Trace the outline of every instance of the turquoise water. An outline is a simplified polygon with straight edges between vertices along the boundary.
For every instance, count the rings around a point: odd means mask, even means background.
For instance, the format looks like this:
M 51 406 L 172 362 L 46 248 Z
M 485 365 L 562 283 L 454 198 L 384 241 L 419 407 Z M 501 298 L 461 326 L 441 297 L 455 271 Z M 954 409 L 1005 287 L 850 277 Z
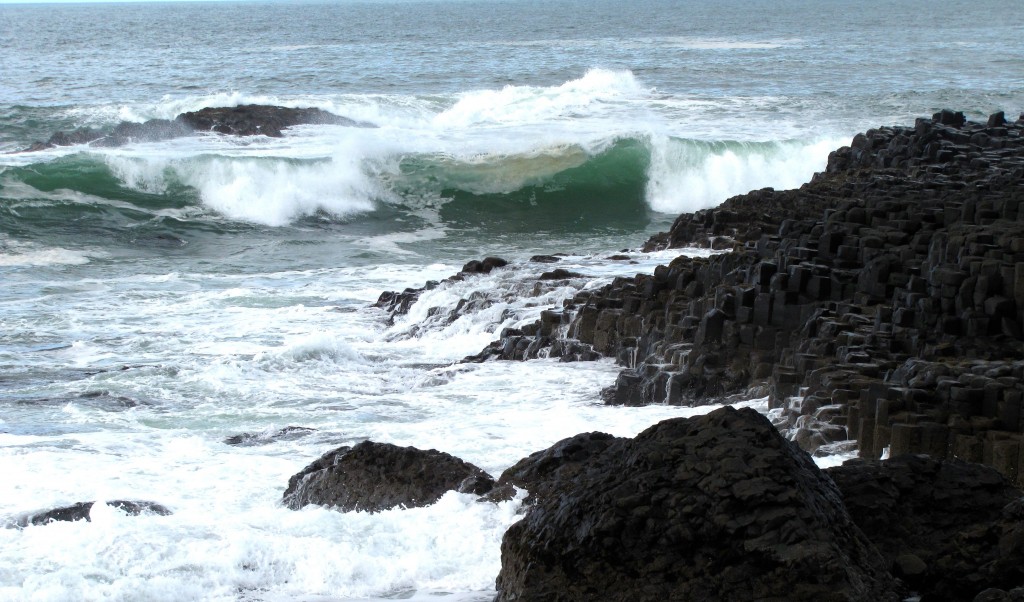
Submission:
M 598 430 L 630 436 L 660 419 L 696 411 L 679 408 L 611 408 L 600 405 L 599 390 L 615 380 L 615 365 L 551 362 L 458 364 L 507 328 L 522 325 L 581 290 L 670 261 L 674 255 L 627 252 L 634 264 L 604 259 L 666 228 L 678 213 L 708 207 L 755 187 L 796 188 L 824 166 L 828 153 L 862 130 L 954 108 L 977 120 L 1002 109 L 1013 119 L 1024 110 L 1024 21 L 998 2 L 817 2 L 387 1 L 373 2 L 259 2 L 0 5 L 0 466 L 0 522 L 27 512 L 92 499 L 147 499 L 171 508 L 171 517 L 129 517 L 95 508 L 92 522 L 0 530 L 0 600 L 489 600 L 498 569 L 501 534 L 516 518 L 517 501 L 494 507 L 453 493 L 433 507 L 372 515 L 284 509 L 278 503 L 288 477 L 326 450 L 366 438 L 451 452 L 496 474 L 519 458 L 576 432 Z M 279 139 L 208 134 L 106 149 L 82 145 L 28 153 L 16 152 L 59 131 L 173 117 L 184 111 L 251 103 L 320 108 L 378 127 L 298 126 Z M 507 257 L 511 268 L 433 290 L 392 326 L 371 304 L 381 292 L 441 279 L 485 254 Z M 564 266 L 588 276 L 547 290 L 533 286 L 544 266 L 526 262 L 531 255 L 562 252 Z M 241 448 L 223 442 L 239 433 L 271 433 L 290 424 L 317 429 L 305 438 Z M 451 321 L 446 314 L 466 297 L 487 298 L 482 308 Z

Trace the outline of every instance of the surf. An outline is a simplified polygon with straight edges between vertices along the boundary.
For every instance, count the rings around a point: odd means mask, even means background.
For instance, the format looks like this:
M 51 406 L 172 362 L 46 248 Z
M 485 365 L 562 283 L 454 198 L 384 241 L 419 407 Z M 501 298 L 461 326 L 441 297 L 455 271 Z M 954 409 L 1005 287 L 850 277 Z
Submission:
M 750 189 L 768 186 L 790 189 L 808 180 L 827 156 L 828 142 L 743 143 L 731 141 L 705 141 L 641 134 L 624 137 L 539 147 L 516 153 L 393 152 L 348 141 L 327 157 L 293 157 L 256 153 L 193 153 L 98 152 L 85 149 L 44 162 L 9 168 L 0 175 L 4 205 L 0 215 L 13 229 L 28 223 L 53 226 L 70 218 L 122 227 L 160 219 L 188 222 L 187 227 L 206 227 L 214 223 L 280 227 L 315 219 L 342 223 L 386 217 L 399 219 L 425 215 L 437 225 L 454 228 L 504 228 L 510 231 L 538 229 L 597 229 L 620 226 L 641 228 L 657 215 L 699 210 Z

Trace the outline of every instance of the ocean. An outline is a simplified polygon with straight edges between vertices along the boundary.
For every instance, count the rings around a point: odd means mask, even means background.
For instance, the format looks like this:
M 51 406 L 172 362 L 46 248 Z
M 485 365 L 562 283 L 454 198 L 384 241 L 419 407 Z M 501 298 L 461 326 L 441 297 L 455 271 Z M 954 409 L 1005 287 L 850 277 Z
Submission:
M 0 601 L 334 601 L 402 599 L 459 602 L 492 599 L 502 533 L 518 519 L 519 499 L 492 505 L 452 491 L 430 508 L 344 514 L 313 506 L 294 512 L 279 503 L 289 477 L 326 451 L 366 439 L 443 450 L 496 475 L 524 456 L 584 430 L 631 436 L 662 419 L 710 411 L 704 408 L 603 406 L 599 395 L 619 371 L 611 361 L 460 364 L 508 328 L 530 323 L 545 309 L 618 276 L 646 272 L 688 250 L 641 254 L 640 245 L 683 212 L 709 207 L 754 188 L 796 188 L 825 166 L 828 153 L 869 127 L 907 123 L 947 107 L 976 120 L 1003 109 L 1012 120 L 1024 109 L 1024 20 L 1007 4 L 990 0 L 880 3 L 863 0 L 636 0 L 385 0 L 318 2 L 276 0 L 268 2 L 57 4 L 0 4 L 0 523 Z M 321 109 L 375 126 L 300 125 L 278 138 L 202 134 L 111 148 L 81 145 L 17 153 L 59 131 L 170 117 L 200 108 L 254 103 Z M 484 256 L 503 256 L 511 266 L 431 290 L 392 324 L 373 304 L 380 293 L 443 279 Z M 86 521 L 14 528 L 29 513 L 86 500 L 151 500 L 173 514 L 133 516 L 99 504 Z M 559 266 L 587 275 L 557 286 L 535 286 L 546 265 L 528 262 L 534 254 L 564 254 Z M 454 320 L 445 317 L 467 298 L 486 301 Z

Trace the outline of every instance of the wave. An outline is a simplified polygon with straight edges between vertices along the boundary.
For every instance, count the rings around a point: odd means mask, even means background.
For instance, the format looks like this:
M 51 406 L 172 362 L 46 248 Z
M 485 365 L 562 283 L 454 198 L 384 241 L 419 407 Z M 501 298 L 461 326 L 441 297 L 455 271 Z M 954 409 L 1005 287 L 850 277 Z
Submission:
M 767 187 L 786 189 L 796 188 L 810 180 L 813 174 L 824 169 L 829 152 L 845 143 L 843 139 L 831 138 L 808 142 L 788 141 L 776 142 L 702 141 L 659 137 L 651 142 L 651 168 L 645 196 L 652 210 L 670 213 L 691 212 L 716 205 L 728 198 L 751 190 Z
M 666 99 L 637 80 L 631 72 L 596 69 L 558 86 L 513 86 L 441 96 L 347 96 L 328 99 L 253 97 L 234 93 L 160 101 L 151 105 L 89 107 L 61 110 L 53 123 L 64 123 L 72 114 L 80 126 L 167 117 L 203 106 L 259 103 L 316 107 L 380 126 L 373 129 L 312 125 L 295 127 L 283 138 L 217 136 L 208 134 L 110 149 L 81 146 L 3 156 L 0 166 L 0 224 L 12 232 L 30 223 L 38 227 L 88 226 L 108 231 L 144 225 L 153 229 L 276 227 L 326 222 L 347 224 L 371 221 L 381 224 L 419 222 L 422 226 L 488 229 L 506 232 L 603 229 L 635 230 L 668 215 L 713 206 L 733 195 L 767 186 L 786 188 L 798 186 L 824 167 L 828 152 L 844 140 L 834 137 L 747 141 L 708 136 L 706 126 L 697 136 L 657 111 L 670 109 L 674 115 L 696 105 L 682 98 Z M 757 135 L 763 138 L 769 126 L 758 126 Z
M 93 220 L 110 222 L 111 228 L 155 220 L 170 220 L 199 226 L 229 222 L 277 228 L 311 219 L 344 222 L 415 215 L 448 227 L 491 227 L 510 231 L 644 226 L 655 213 L 673 214 L 713 206 L 728 197 L 765 186 L 785 188 L 797 187 L 822 167 L 833 141 L 763 143 L 711 142 L 645 135 L 596 142 L 543 147 L 524 153 L 459 156 L 446 153 L 405 153 L 394 156 L 376 153 L 338 152 L 329 157 L 305 159 L 265 156 L 229 156 L 209 153 L 179 157 L 134 156 L 130 154 L 79 152 L 44 163 L 8 168 L 0 174 L 0 220 L 16 229 L 18 220 L 53 225 Z

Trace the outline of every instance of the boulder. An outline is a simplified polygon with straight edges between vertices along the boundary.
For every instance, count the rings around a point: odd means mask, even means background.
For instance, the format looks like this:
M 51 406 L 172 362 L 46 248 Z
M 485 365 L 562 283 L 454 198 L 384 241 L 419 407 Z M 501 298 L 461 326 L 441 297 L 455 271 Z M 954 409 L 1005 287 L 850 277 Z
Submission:
M 465 264 L 461 271 L 464 274 L 483 274 L 490 273 L 493 269 L 508 266 L 508 261 L 499 257 L 487 257 L 482 260 L 473 260 Z
M 808 455 L 781 437 L 768 420 L 753 410 L 724 408 L 698 418 L 665 420 L 630 440 L 592 434 L 570 439 L 526 460 L 501 478 L 514 481 L 513 474 L 524 475 L 535 499 L 521 521 L 509 528 L 502 542 L 502 568 L 497 580 L 497 602 L 516 600 L 544 601 L 797 600 L 899 600 L 899 587 L 885 569 L 881 557 L 849 517 L 831 480 L 818 470 Z
M 508 500 L 514 497 L 516 488 L 525 490 L 529 493 L 524 500 L 524 504 L 531 504 L 542 498 L 558 495 L 557 488 L 573 481 L 586 471 L 589 461 L 602 453 L 618 439 L 606 433 L 592 432 L 577 435 L 560 441 L 548 449 L 537 452 L 521 460 L 502 473 L 494 488 L 486 497 L 490 501 Z
M 556 268 L 556 269 L 544 272 L 539 276 L 538 280 L 544 281 L 553 280 L 563 280 L 577 278 L 582 278 L 586 277 L 583 274 L 561 268 Z
M 556 263 L 562 260 L 560 257 L 552 255 L 533 255 L 529 260 L 530 262 L 539 263 Z
M 939 460 L 923 455 L 903 455 L 883 462 L 856 460 L 825 470 L 839 488 L 849 515 L 877 548 L 896 574 L 921 594 L 923 600 L 972 600 L 986 588 L 999 586 L 1010 589 L 1024 580 L 1024 542 L 1021 538 L 1024 528 L 1016 509 L 1024 506 L 1019 500 L 1022 493 L 994 468 L 952 460 Z
M 481 469 L 449 454 L 432 449 L 422 450 L 412 447 L 401 447 L 391 444 L 365 441 L 353 447 L 343 446 L 327 453 L 290 478 L 282 503 L 294 511 L 310 504 L 332 507 L 344 512 L 351 511 L 374 512 L 399 507 L 419 507 L 431 505 L 451 490 L 479 495 L 487 493 L 493 486 L 493 479 Z

